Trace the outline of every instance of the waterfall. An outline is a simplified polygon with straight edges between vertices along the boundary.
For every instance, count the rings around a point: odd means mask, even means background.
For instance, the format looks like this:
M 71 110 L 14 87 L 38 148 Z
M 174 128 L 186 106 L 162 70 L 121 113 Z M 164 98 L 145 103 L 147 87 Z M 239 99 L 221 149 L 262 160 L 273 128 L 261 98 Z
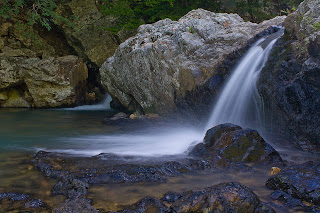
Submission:
M 72 108 L 64 108 L 61 110 L 77 111 L 98 111 L 111 109 L 110 104 L 110 103 L 112 100 L 111 96 L 108 94 L 106 94 L 102 102 L 98 104 L 92 105 L 87 105 L 79 106 Z
M 113 134 L 91 135 L 85 135 L 77 137 L 57 139 L 64 142 L 64 144 L 68 143 L 70 147 L 67 149 L 46 150 L 52 151 L 84 155 L 96 155 L 102 153 L 113 153 L 121 155 L 152 156 L 176 155 L 186 153 L 189 147 L 201 142 L 207 129 L 221 123 L 234 123 L 246 127 L 256 128 L 261 119 L 260 112 L 261 112 L 262 102 L 258 93 L 256 85 L 260 73 L 265 63 L 276 40 L 283 34 L 283 30 L 279 30 L 278 32 L 271 35 L 258 41 L 252 46 L 241 60 L 233 72 L 217 100 L 207 124 L 202 127 L 188 126 L 187 124 L 169 123 L 160 125 L 141 128 L 140 130 L 131 132 L 120 132 Z M 107 109 L 103 104 L 89 106 L 84 106 L 73 108 L 73 110 L 95 110 L 100 108 Z M 110 103 L 108 99 L 104 101 Z
M 260 72 L 264 66 L 264 65 L 267 60 L 273 46 L 279 37 L 283 34 L 283 30 L 279 30 L 278 32 L 271 35 L 269 37 L 258 40 L 248 51 L 231 74 L 230 78 L 225 85 L 215 104 L 207 124 L 205 130 L 222 123 L 233 123 L 244 127 L 259 128 L 261 125 L 261 115 L 263 103 L 258 92 L 256 84 L 259 77 Z

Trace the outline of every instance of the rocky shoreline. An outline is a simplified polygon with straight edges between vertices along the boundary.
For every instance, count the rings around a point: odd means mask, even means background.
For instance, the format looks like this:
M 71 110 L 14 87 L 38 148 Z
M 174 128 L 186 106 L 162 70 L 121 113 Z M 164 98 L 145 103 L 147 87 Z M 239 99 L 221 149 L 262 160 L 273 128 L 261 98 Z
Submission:
M 283 160 L 271 145 L 267 144 L 257 131 L 249 129 L 243 129 L 239 126 L 231 124 L 222 124 L 208 130 L 202 143 L 196 145 L 186 155 L 161 157 L 157 158 L 126 156 L 119 156 L 111 154 L 102 154 L 91 157 L 79 157 L 65 154 L 40 151 L 35 155 L 33 162 L 36 168 L 46 176 L 58 180 L 51 190 L 52 196 L 64 195 L 66 201 L 50 210 L 57 212 L 104 212 L 109 210 L 95 209 L 87 197 L 90 186 L 98 184 L 157 183 L 164 183 L 170 178 L 194 173 L 214 169 L 220 169 L 232 171 L 236 173 L 241 172 L 254 173 L 257 168 L 262 167 L 269 168 L 273 167 L 273 173 L 266 183 L 267 187 L 276 191 L 269 196 L 273 200 L 284 200 L 287 206 L 300 208 L 308 212 L 315 212 L 319 211 L 320 187 L 319 170 L 320 162 L 309 162 L 299 165 Z M 242 184 L 234 182 L 228 182 L 197 190 L 193 190 L 180 193 L 168 192 L 161 198 L 147 197 L 129 206 L 124 206 L 120 212 L 176 212 L 243 212 L 245 208 L 247 212 L 276 212 L 267 204 L 263 203 L 252 190 Z M 45 203 L 28 195 L 9 192 L 0 194 L 1 205 L 14 205 L 16 209 L 33 209 L 37 212 L 49 210 Z

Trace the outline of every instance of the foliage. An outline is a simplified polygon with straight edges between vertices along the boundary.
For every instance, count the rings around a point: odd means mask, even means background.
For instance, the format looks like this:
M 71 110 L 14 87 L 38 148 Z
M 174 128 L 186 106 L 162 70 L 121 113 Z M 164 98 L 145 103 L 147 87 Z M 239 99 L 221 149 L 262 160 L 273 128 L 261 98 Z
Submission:
M 113 27 L 106 28 L 109 32 L 113 33 L 117 33 L 123 28 L 131 30 L 136 29 L 140 25 L 146 23 L 151 23 L 165 18 L 169 18 L 173 20 L 176 20 L 188 12 L 193 9 L 202 8 L 210 9 L 213 11 L 217 11 L 218 5 L 218 1 L 216 0 L 209 1 L 205 0 L 104 0 L 104 3 L 101 7 L 101 12 L 105 15 L 110 15 L 116 17 L 116 22 Z
M 315 30 L 320 30 L 320 23 L 319 22 L 315 22 L 315 24 L 311 27 Z
M 72 26 L 72 22 L 56 13 L 55 10 L 57 6 L 54 0 L 1 0 L 0 5 L 0 18 L 6 19 L 13 20 L 27 26 L 22 26 L 26 28 L 31 27 L 36 24 L 40 24 L 43 27 L 49 31 L 52 27 L 52 24 L 58 24 L 65 23 Z
M 193 9 L 201 8 L 215 12 L 226 12 L 237 13 L 245 19 L 255 22 L 260 22 L 275 16 L 281 14 L 281 11 L 293 11 L 295 8 L 302 0 L 277 0 L 198 0 L 104 0 L 100 11 L 105 15 L 110 15 L 116 18 L 116 20 L 113 26 L 105 29 L 108 31 L 115 34 L 122 29 L 127 29 L 131 30 L 135 29 L 140 25 L 146 23 L 152 23 L 161 19 L 168 18 L 176 20 L 188 12 Z M 269 12 L 272 7 L 273 13 Z

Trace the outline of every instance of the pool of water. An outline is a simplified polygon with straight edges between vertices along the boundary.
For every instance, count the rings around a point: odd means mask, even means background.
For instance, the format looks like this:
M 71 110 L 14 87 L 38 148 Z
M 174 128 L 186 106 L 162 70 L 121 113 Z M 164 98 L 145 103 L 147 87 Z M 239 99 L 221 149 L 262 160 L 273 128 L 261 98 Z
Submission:
M 113 126 L 107 125 L 102 122 L 104 118 L 112 116 L 115 112 L 110 110 L 104 111 L 58 110 L 34 110 L 12 109 L 0 109 L 0 192 L 17 192 L 30 194 L 37 198 L 41 199 L 52 208 L 64 200 L 64 196 L 52 196 L 51 189 L 57 180 L 44 177 L 42 173 L 35 169 L 32 162 L 33 156 L 38 150 L 56 151 L 88 156 L 96 155 L 100 153 L 111 153 L 147 156 L 184 154 L 191 145 L 202 141 L 204 132 L 201 126 L 183 121 L 164 121 L 152 123 L 145 125 L 134 125 L 128 128 L 121 126 Z M 206 171 L 195 174 L 188 174 L 180 177 L 170 178 L 166 183 L 156 184 L 151 183 L 96 185 L 91 187 L 88 197 L 92 199 L 94 207 L 106 211 L 119 210 L 122 205 L 131 204 L 146 196 L 154 196 L 159 198 L 165 193 L 169 191 L 181 192 L 193 189 L 198 189 L 214 185 L 222 182 L 231 181 L 241 182 L 251 188 L 264 201 L 269 203 L 280 212 L 299 212 L 299 210 L 287 208 L 270 201 L 271 191 L 265 187 L 269 168 L 262 168 L 253 172 L 236 173 L 224 171 Z M 284 159 L 299 163 L 319 158 L 318 156 L 299 151 L 292 146 L 290 141 L 276 135 L 264 132 L 263 135 L 267 142 L 271 143 L 280 153 Z

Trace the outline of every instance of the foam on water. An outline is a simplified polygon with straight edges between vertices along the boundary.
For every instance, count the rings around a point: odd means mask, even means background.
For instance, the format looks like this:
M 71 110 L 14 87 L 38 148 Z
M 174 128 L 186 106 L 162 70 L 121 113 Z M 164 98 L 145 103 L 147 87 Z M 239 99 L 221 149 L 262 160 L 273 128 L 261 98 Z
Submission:
M 106 110 L 111 109 L 110 104 L 110 103 L 112 100 L 111 96 L 107 94 L 106 95 L 104 99 L 100 104 L 92 105 L 84 105 L 71 108 L 64 108 L 58 110 L 75 111 L 95 111 Z
M 150 156 L 176 155 L 186 153 L 189 147 L 202 141 L 203 137 L 200 130 L 199 132 L 193 128 L 181 127 L 182 128 L 172 127 L 171 128 L 147 129 L 143 132 L 135 133 L 112 135 L 102 135 L 86 136 L 74 138 L 59 138 L 64 141 L 71 147 L 68 149 L 54 149 L 48 150 L 41 148 L 37 148 L 42 150 L 81 155 L 93 156 L 102 153 L 112 153 L 120 155 Z

